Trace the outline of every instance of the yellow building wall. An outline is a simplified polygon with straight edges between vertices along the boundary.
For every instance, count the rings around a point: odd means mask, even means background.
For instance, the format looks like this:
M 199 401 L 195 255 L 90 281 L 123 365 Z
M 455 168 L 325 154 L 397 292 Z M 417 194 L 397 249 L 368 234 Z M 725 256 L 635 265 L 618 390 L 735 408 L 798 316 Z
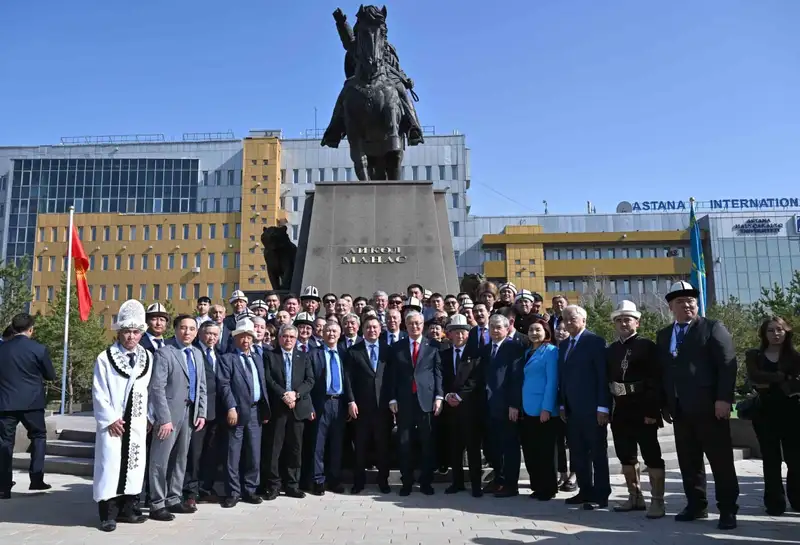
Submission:
M 238 279 L 241 289 L 263 291 L 272 289 L 267 273 L 263 255 L 263 247 L 260 242 L 263 228 L 276 225 L 278 221 L 285 218 L 285 214 L 280 208 L 280 173 L 281 147 L 279 139 L 275 137 L 248 137 L 243 140 L 242 211 L 241 268 Z
M 645 276 L 668 275 L 675 276 L 688 275 L 691 269 L 691 258 L 669 258 L 635 258 L 563 260 L 549 260 L 544 263 L 544 276 L 548 278 L 567 277 L 622 276 Z
M 128 299 L 128 285 L 134 298 L 139 299 L 146 305 L 156 301 L 171 300 L 177 312 L 193 312 L 196 302 L 196 293 L 207 296 L 209 283 L 213 285 L 213 299 L 215 303 L 228 303 L 221 298 L 224 283 L 228 298 L 239 282 L 238 263 L 241 242 L 236 236 L 236 227 L 241 221 L 240 213 L 166 214 L 105 214 L 76 214 L 74 218 L 86 253 L 90 260 L 90 269 L 86 274 L 92 293 L 94 311 L 103 317 L 104 325 L 109 326 L 121 303 Z M 68 214 L 38 214 L 34 249 L 32 283 L 34 295 L 31 311 L 47 313 L 50 292 L 55 296 L 59 289 L 67 253 Z M 169 255 L 174 255 L 174 268 L 169 268 Z M 193 272 L 198 255 L 200 262 L 199 272 Z M 147 267 L 143 270 L 143 256 L 147 256 Z M 160 268 L 156 268 L 156 256 L 160 256 Z M 141 286 L 145 286 L 145 297 L 141 298 Z M 172 288 L 172 297 L 167 297 L 170 284 Z M 161 227 L 161 240 L 158 240 L 158 227 Z M 104 255 L 108 266 L 104 271 Z M 105 286 L 105 297 L 100 293 Z M 186 267 L 182 266 L 186 254 Z M 130 268 L 131 255 L 134 263 Z

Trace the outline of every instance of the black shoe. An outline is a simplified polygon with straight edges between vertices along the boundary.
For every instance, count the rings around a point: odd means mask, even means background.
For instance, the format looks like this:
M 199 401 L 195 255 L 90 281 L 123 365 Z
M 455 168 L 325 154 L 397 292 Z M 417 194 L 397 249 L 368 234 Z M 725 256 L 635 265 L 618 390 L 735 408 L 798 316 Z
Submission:
M 116 530 L 117 526 L 117 522 L 113 520 L 109 520 L 105 521 L 102 521 L 100 527 L 101 530 L 105 532 L 112 532 Z
M 43 491 L 48 490 L 52 488 L 52 486 L 42 481 L 40 482 L 31 482 L 29 486 L 29 490 L 36 491 Z
M 699 519 L 708 519 L 708 513 L 707 509 L 692 509 L 687 506 L 682 511 L 675 515 L 674 520 L 680 522 L 686 522 L 693 521 Z
M 556 495 L 543 494 L 538 492 L 531 495 L 531 498 L 535 499 L 539 501 L 548 501 L 552 500 L 555 496 Z
M 287 488 L 285 492 L 284 493 L 287 497 L 299 499 L 305 498 L 306 494 L 302 491 L 296 488 Z
M 568 480 L 568 481 L 564 482 L 559 488 L 560 491 L 565 492 L 573 492 L 577 490 L 577 484 L 572 482 Z
M 718 524 L 718 529 L 723 530 L 729 530 L 737 528 L 737 522 L 736 515 L 732 513 L 720 513 Z
M 766 508 L 766 513 L 771 516 L 782 516 L 785 512 L 786 511 L 785 507 L 783 508 L 778 508 L 772 507 L 774 508 Z
M 476 498 L 484 497 L 483 496 L 484 494 L 482 489 L 479 487 L 473 487 L 472 490 L 472 496 Z
M 364 487 L 362 486 L 353 486 L 350 491 L 350 492 L 352 495 L 356 495 L 358 494 L 364 490 Z
M 175 504 L 167 507 L 167 511 L 174 514 L 191 514 L 197 511 L 196 507 L 192 508 L 191 506 L 184 504 Z
M 8 490 L 0 491 L 0 499 L 10 499 L 11 497 L 11 491 L 10 489 Z
M 421 485 L 420 487 L 420 491 L 425 495 L 430 496 L 435 494 L 435 492 L 434 488 L 430 485 Z
M 497 481 L 491 481 L 484 486 L 482 490 L 485 493 L 493 494 L 499 490 L 501 486 Z
M 378 484 L 379 490 L 382 494 L 387 494 L 391 492 L 391 488 L 388 483 L 389 482 L 382 482 Z
M 565 504 L 570 505 L 580 505 L 586 503 L 584 496 L 580 493 L 577 494 L 565 500 Z
M 311 490 L 309 492 L 314 495 L 317 496 L 323 496 L 325 493 L 325 487 L 323 483 L 315 483 Z
M 453 484 L 449 486 L 449 487 L 445 489 L 444 493 L 447 494 L 454 494 L 465 490 L 465 486 L 463 484 L 459 485 L 455 484 Z
M 595 509 L 594 504 L 593 504 L 589 502 L 585 502 L 584 504 L 583 502 L 582 509 L 585 510 L 589 511 Z
M 517 496 L 519 493 L 518 489 L 516 488 L 507 487 L 503 486 L 493 495 L 497 498 L 505 498 Z
M 161 521 L 166 522 L 175 520 L 175 515 L 173 514 L 165 508 L 160 508 L 162 509 L 152 510 L 149 514 L 149 518 L 157 521 Z
M 398 494 L 402 497 L 405 497 L 410 495 L 412 491 L 412 486 L 403 485 L 400 490 Z
M 262 503 L 264 501 L 263 500 L 260 496 L 256 495 L 247 495 L 242 498 L 242 500 L 246 503 L 254 505 L 258 505 Z
M 331 492 L 337 494 L 344 494 L 345 492 L 345 488 L 343 485 L 339 484 L 328 484 L 327 489 Z
M 441 474 L 447 474 L 449 470 L 450 469 L 446 466 L 440 466 L 437 471 Z
M 271 501 L 275 500 L 278 496 L 279 495 L 277 490 L 275 489 L 268 489 L 266 493 L 264 494 L 263 499 L 266 501 Z
M 140 524 L 146 521 L 147 517 L 140 515 L 132 514 L 125 516 L 118 516 L 116 522 L 120 523 L 133 524 Z
M 221 506 L 224 508 L 233 508 L 239 503 L 240 499 L 239 497 L 227 497 L 222 501 Z

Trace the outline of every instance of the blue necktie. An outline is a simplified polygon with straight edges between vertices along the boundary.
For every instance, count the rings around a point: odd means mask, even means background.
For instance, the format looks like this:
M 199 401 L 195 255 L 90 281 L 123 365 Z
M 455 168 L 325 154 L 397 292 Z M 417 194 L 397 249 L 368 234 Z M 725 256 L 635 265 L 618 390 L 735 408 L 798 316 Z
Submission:
M 370 361 L 374 372 L 375 370 L 376 372 L 378 361 L 378 359 L 376 351 L 375 345 L 370 345 Z
M 189 401 L 193 403 L 195 402 L 196 387 L 197 375 L 196 367 L 191 348 L 185 348 L 184 352 L 186 355 L 189 379 Z
M 253 382 L 253 400 L 256 404 L 261 398 L 261 386 L 260 381 L 255 364 L 253 358 L 249 355 L 244 355 L 248 364 L 249 364 Z
M 215 361 L 213 357 L 212 356 L 212 350 L 211 348 L 207 348 L 206 352 L 206 356 L 208 361 L 211 365 L 212 369 L 215 373 Z
M 493 360 L 496 356 L 499 348 L 497 344 L 493 344 L 492 353 L 491 352 L 491 357 Z
M 163 347 L 164 346 L 164 342 L 163 339 L 159 339 L 155 339 L 155 340 L 158 346 L 156 347 L 159 349 Z
M 575 346 L 576 342 L 575 338 L 571 338 L 565 354 L 565 360 L 568 358 Z
M 292 391 L 292 363 L 289 354 L 284 353 L 284 358 L 285 376 L 286 378 L 285 383 L 285 387 L 286 391 Z
M 676 349 L 680 347 L 683 342 L 684 342 L 686 333 L 688 328 L 688 324 L 678 324 L 678 330 L 675 337 L 676 339 Z
M 339 366 L 337 355 L 335 350 L 329 348 L 330 362 L 330 371 L 331 375 L 330 382 L 330 395 L 341 394 L 341 386 Z
M 347 344 L 346 342 L 347 348 L 351 348 L 352 346 L 352 341 L 351 339 L 347 339 Z

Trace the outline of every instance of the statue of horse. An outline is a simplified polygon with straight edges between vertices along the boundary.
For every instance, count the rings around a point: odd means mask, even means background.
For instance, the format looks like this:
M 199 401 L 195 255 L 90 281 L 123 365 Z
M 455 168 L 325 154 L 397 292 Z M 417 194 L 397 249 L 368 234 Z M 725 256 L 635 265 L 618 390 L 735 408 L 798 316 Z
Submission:
M 264 227 L 261 237 L 265 262 L 269 279 L 273 290 L 290 290 L 297 250 L 296 245 L 290 241 L 286 224 L 276 226 Z
M 401 180 L 403 152 L 409 133 L 418 123 L 415 112 L 408 112 L 405 75 L 394 66 L 397 60 L 388 58 L 393 50 L 387 43 L 386 8 L 362 5 L 357 14 L 357 22 L 353 29 L 355 33 L 350 45 L 355 64 L 354 76 L 348 78 L 338 98 L 331 121 L 323 136 L 321 146 L 336 147 L 345 135 L 350 143 L 350 153 L 357 178 L 362 181 L 375 180 Z M 411 139 L 410 144 L 420 143 L 420 138 Z

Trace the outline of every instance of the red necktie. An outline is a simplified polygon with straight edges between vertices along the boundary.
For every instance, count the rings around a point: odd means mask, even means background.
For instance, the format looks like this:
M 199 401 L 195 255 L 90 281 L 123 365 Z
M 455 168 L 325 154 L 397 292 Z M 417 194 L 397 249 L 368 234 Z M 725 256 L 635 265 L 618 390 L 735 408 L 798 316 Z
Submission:
M 301 345 L 301 349 L 304 354 L 307 350 L 307 349 L 306 345 Z
M 419 343 L 416 341 L 412 341 L 412 364 L 415 369 L 417 363 L 419 351 Z M 417 388 L 416 381 L 412 379 L 412 393 L 417 393 Z

